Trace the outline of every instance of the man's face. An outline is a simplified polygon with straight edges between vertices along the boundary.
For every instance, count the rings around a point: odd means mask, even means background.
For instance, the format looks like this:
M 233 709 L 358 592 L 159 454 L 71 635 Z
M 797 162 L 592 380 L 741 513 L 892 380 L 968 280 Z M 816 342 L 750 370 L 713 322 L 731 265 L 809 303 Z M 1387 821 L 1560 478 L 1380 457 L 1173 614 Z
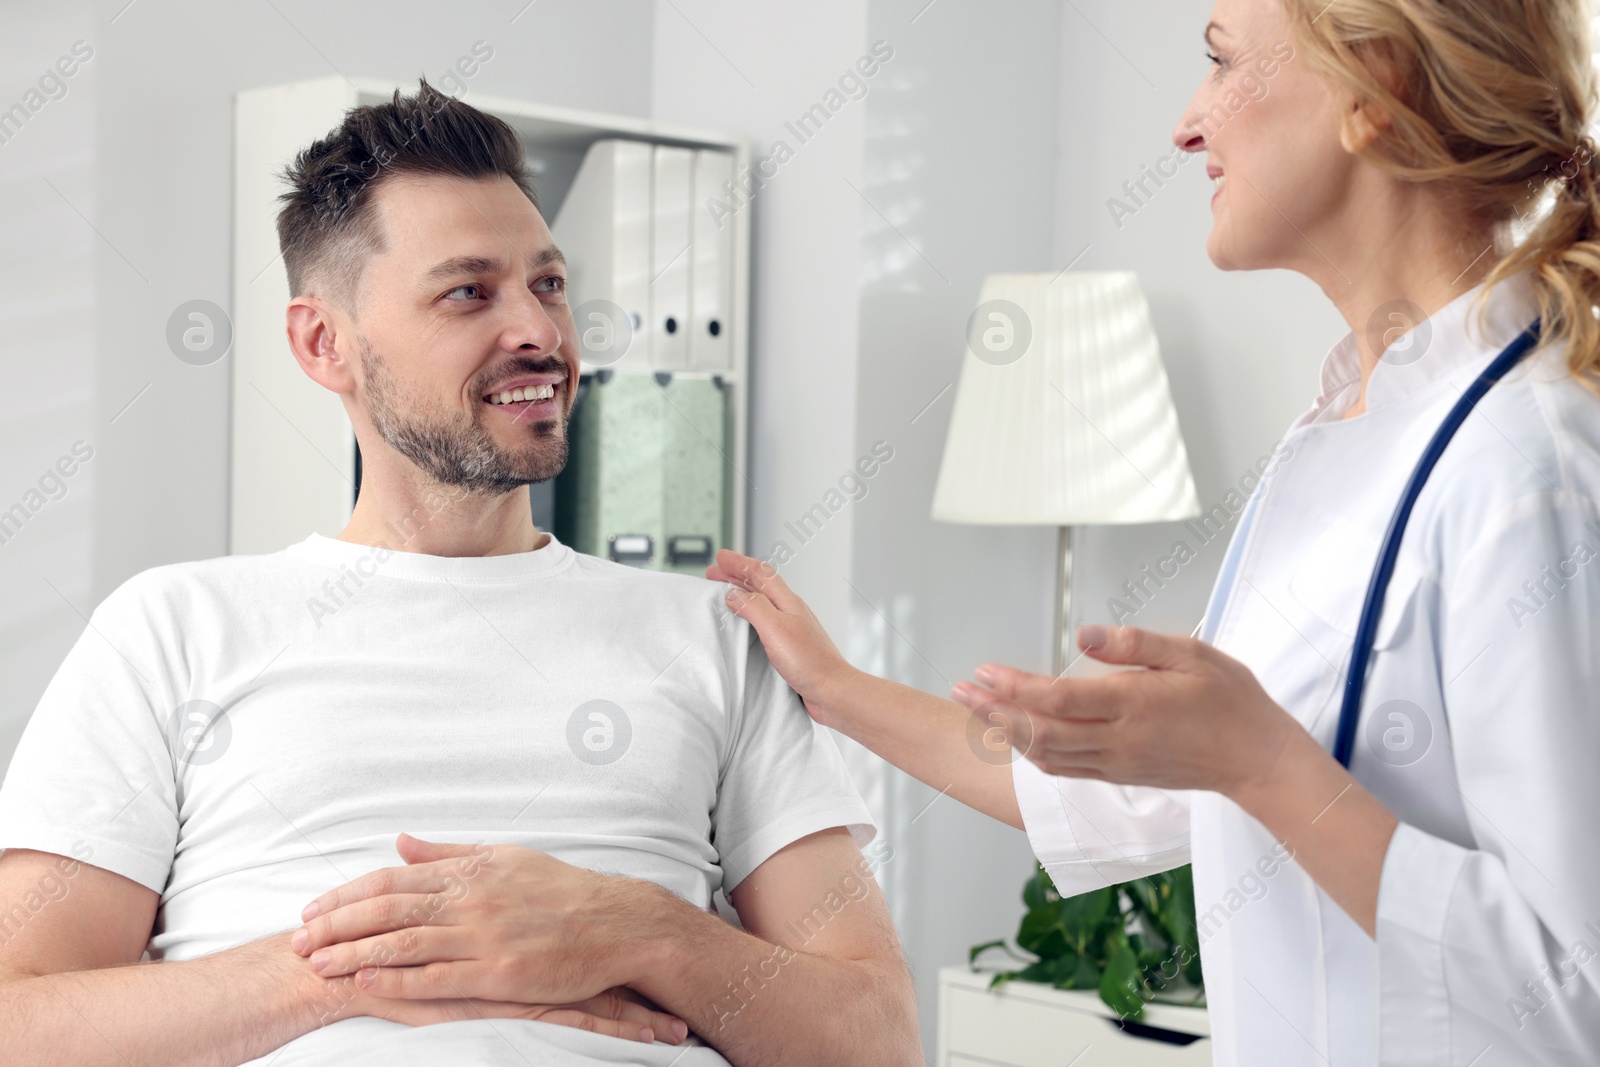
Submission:
M 388 238 L 389 251 L 369 258 L 362 281 L 358 332 L 366 413 L 379 437 L 436 481 L 488 495 L 502 494 L 556 476 L 567 461 L 566 425 L 577 386 L 580 353 L 565 291 L 565 265 L 540 214 L 508 177 L 480 180 L 408 175 L 380 185 L 375 202 Z M 502 394 L 524 389 L 535 398 L 498 404 Z

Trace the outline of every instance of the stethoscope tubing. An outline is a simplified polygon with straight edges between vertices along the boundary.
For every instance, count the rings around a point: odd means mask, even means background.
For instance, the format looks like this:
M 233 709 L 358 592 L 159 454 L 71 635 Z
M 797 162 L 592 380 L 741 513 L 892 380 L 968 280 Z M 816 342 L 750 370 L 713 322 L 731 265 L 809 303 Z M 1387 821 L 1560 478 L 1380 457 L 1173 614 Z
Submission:
M 1384 600 L 1397 560 L 1399 548 L 1412 510 L 1427 480 L 1454 435 L 1481 398 L 1538 342 L 1542 320 L 1537 319 L 1500 352 L 1455 403 L 1427 446 L 1407 482 L 1398 505 L 1392 517 L 1369 582 L 1352 649 L 1343 695 L 1333 755 L 1348 769 L 1353 750 L 1366 676 Z

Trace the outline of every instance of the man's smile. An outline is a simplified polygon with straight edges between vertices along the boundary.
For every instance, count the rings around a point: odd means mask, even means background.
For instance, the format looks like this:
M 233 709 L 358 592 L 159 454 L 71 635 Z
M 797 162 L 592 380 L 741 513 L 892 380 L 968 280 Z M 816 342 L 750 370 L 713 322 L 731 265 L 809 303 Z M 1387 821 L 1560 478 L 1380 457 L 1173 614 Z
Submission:
M 562 403 L 564 380 L 533 379 L 509 383 L 498 391 L 485 395 L 483 402 L 501 412 L 510 416 L 513 421 L 535 421 L 560 417 L 563 413 Z

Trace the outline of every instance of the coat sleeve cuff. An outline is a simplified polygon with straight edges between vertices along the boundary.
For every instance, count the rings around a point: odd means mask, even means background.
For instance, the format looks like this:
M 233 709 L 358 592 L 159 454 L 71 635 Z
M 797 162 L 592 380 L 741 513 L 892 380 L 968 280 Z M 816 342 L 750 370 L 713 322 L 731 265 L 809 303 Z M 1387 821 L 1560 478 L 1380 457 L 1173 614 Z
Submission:
M 1047 866 L 1081 858 L 1081 854 L 1067 818 L 1063 801 L 1054 784 L 1054 779 L 1024 757 L 1012 762 L 1013 781 L 1019 808 L 1032 849 L 1039 860 Z
M 1419 1065 L 1447 1062 L 1451 1045 L 1444 952 L 1444 933 L 1452 898 L 1469 854 L 1466 850 L 1401 821 L 1391 839 L 1380 874 L 1375 929 L 1379 971 L 1380 1063 Z
M 1062 895 L 1070 896 L 1171 869 L 1189 861 L 1189 823 L 1187 802 L 1175 794 L 1151 788 L 1125 787 L 1090 779 L 1065 778 L 1049 775 L 1026 758 L 1013 760 L 1013 784 L 1030 845 Z

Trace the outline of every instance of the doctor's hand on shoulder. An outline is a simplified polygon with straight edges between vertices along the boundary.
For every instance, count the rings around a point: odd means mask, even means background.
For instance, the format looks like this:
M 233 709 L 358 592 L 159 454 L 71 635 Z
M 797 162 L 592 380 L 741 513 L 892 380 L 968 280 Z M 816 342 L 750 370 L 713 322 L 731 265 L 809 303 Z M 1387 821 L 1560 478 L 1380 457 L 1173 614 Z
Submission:
M 1237 795 L 1263 780 L 1291 748 L 1299 749 L 1311 739 L 1300 724 L 1270 698 L 1247 666 L 1195 638 L 1165 635 L 1133 627 L 1084 626 L 1077 633 L 1079 648 L 1101 663 L 1138 668 L 1085 678 L 1054 677 L 988 663 L 974 672 L 977 682 L 959 682 L 951 688 L 953 698 L 987 724 L 982 729 L 1003 731 L 1004 741 L 1048 774 L 1174 789 L 1197 789 Z M 728 607 L 757 630 L 771 663 L 801 697 L 815 720 L 856 735 L 860 717 L 844 710 L 861 703 L 851 692 L 879 682 L 848 664 L 805 603 L 767 563 L 723 549 L 705 576 L 732 584 Z
M 768 660 L 801 699 L 814 720 L 829 727 L 841 725 L 832 711 L 838 704 L 827 697 L 834 692 L 849 687 L 856 671 L 841 654 L 807 604 L 787 586 L 772 564 L 722 548 L 704 574 L 708 579 L 733 585 L 727 596 L 728 609 L 748 622 L 757 632 Z

